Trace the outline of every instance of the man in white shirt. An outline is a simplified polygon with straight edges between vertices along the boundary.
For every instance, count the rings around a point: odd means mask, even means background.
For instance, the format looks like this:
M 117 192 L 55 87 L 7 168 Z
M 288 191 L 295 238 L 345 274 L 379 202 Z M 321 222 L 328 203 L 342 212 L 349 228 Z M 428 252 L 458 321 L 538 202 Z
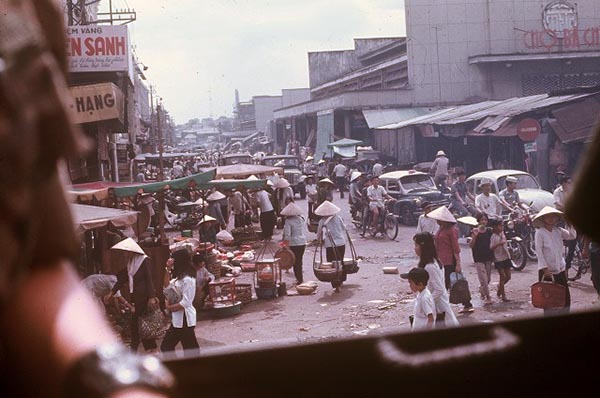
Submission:
M 367 196 L 369 200 L 369 207 L 373 215 L 372 220 L 372 227 L 376 229 L 379 219 L 380 211 L 384 209 L 385 204 L 383 199 L 392 199 L 392 198 L 383 187 L 379 185 L 379 177 L 373 177 L 372 181 L 372 185 L 367 188 Z
M 434 180 L 436 184 L 441 187 L 439 188 L 443 191 L 447 188 L 446 183 L 449 175 L 448 170 L 449 164 L 449 160 L 444 151 L 441 150 L 437 152 L 436 157 L 430 169 L 430 174 L 434 174 Z
M 498 196 L 491 192 L 492 181 L 486 179 L 482 179 L 479 185 L 482 191 L 482 193 L 476 196 L 475 201 L 475 207 L 482 213 L 486 214 L 488 217 L 488 219 L 499 219 L 500 217 L 501 207 L 506 207 L 510 212 L 510 206 L 501 200 Z
M 274 227 L 276 223 L 276 217 L 275 212 L 268 193 L 263 189 L 262 189 L 255 193 L 255 197 L 258 203 L 260 210 L 260 223 L 263 236 L 263 239 L 268 240 L 272 239 L 273 231 Z
M 568 175 L 562 175 L 560 182 L 560 186 L 554 190 L 553 194 L 554 202 L 554 207 L 560 211 L 564 211 L 566 199 L 569 193 L 572 180 Z M 577 241 L 576 242 L 577 234 L 573 239 L 565 240 L 564 244 L 568 249 L 566 259 L 566 263 L 567 275 L 570 268 L 571 268 L 571 264 L 574 257 Z
M 372 170 L 372 175 L 377 177 L 381 175 L 383 170 L 383 165 L 378 161 L 373 165 Z
M 437 220 L 427 217 L 427 214 L 433 210 L 434 206 L 430 202 L 424 201 L 421 206 L 423 210 L 423 214 L 419 216 L 417 228 L 416 233 L 420 233 L 427 232 L 434 236 L 435 236 L 439 229 L 439 225 L 437 222 Z
M 344 198 L 344 189 L 346 177 L 347 170 L 346 166 L 342 163 L 338 161 L 338 162 L 334 168 L 333 171 L 334 174 L 336 179 L 336 183 L 338 187 L 340 194 L 340 198 Z

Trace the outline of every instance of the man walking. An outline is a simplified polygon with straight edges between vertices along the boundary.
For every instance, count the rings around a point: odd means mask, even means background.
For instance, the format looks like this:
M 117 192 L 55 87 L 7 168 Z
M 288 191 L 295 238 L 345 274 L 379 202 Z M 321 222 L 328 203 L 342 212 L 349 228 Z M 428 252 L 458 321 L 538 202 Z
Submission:
M 336 184 L 338 187 L 340 194 L 340 198 L 343 199 L 344 197 L 344 189 L 347 170 L 346 166 L 341 162 L 339 160 L 333 170 L 336 180 Z

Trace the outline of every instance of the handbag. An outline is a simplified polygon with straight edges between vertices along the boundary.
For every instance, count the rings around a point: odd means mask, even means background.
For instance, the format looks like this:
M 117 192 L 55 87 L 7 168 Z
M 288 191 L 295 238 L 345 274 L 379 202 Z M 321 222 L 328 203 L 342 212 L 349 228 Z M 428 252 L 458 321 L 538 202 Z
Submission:
M 465 303 L 471 300 L 471 297 L 469 289 L 468 283 L 463 274 L 456 272 L 452 272 L 450 275 L 451 286 L 450 291 L 449 302 L 453 304 L 458 304 Z
M 176 290 L 174 285 L 172 284 L 168 284 L 170 285 L 163 289 L 163 294 L 170 304 L 178 303 L 182 300 L 182 296 Z
M 545 309 L 556 308 L 561 308 L 565 306 L 567 289 L 565 286 L 559 284 L 554 281 L 554 275 L 551 276 L 551 281 L 546 281 L 542 277 L 542 281 L 534 283 L 531 287 L 531 300 L 533 307 Z
M 139 334 L 141 339 L 146 340 L 150 340 L 159 338 L 162 334 L 166 324 L 166 318 L 161 310 L 157 310 L 155 311 L 151 311 L 144 315 L 142 315 L 138 318 Z

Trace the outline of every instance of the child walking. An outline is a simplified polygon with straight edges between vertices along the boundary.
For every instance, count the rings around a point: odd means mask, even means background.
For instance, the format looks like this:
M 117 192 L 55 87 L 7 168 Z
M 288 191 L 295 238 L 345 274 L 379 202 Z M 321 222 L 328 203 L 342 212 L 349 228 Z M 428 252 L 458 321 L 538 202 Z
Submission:
M 429 274 L 424 268 L 413 268 L 407 273 L 401 274 L 401 277 L 408 280 L 412 292 L 417 293 L 414 309 L 414 316 L 411 327 L 412 330 L 431 329 L 435 326 L 435 317 L 436 311 L 433 297 L 427 288 L 427 283 L 429 279 Z
M 490 242 L 493 231 L 488 227 L 488 216 L 484 213 L 478 213 L 476 218 L 479 224 L 477 228 L 473 228 L 472 233 L 472 238 L 469 244 L 472 250 L 472 254 L 476 269 L 480 285 L 480 290 L 481 298 L 487 306 L 492 303 L 489 291 L 489 284 L 491 280 L 492 266 L 494 259 L 494 254 L 490 247 Z
M 510 301 L 506 298 L 505 285 L 511 278 L 511 270 L 512 262 L 508 251 L 507 240 L 503 230 L 503 223 L 499 220 L 491 220 L 487 223 L 492 229 L 493 233 L 490 239 L 490 248 L 493 252 L 494 256 L 494 265 L 499 274 L 499 283 L 497 295 L 504 302 Z

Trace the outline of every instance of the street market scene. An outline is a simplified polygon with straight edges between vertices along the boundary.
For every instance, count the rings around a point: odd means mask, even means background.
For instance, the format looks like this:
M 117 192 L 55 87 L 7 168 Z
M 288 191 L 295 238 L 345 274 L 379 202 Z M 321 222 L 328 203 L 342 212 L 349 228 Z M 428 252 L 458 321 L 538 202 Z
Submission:
M 196 396 L 197 389 L 223 396 L 281 395 L 288 365 L 295 375 L 313 378 L 316 396 L 389 396 L 396 377 L 410 393 L 454 395 L 462 391 L 449 378 L 461 373 L 471 393 L 487 386 L 482 371 L 497 372 L 511 363 L 523 363 L 522 392 L 559 393 L 540 386 L 554 379 L 541 368 L 534 381 L 526 380 L 541 363 L 556 367 L 580 355 L 579 369 L 593 368 L 600 309 L 600 219 L 595 190 L 600 163 L 600 2 L 593 0 L 461 0 L 335 1 L 336 5 L 268 4 L 206 1 L 194 5 L 137 1 L 21 0 L 0 5 L 0 140 L 5 167 L 0 242 L 6 265 L 0 283 L 4 330 L 0 342 L 1 383 L 23 390 L 25 381 L 9 372 L 13 360 L 18 373 L 41 381 L 24 396 Z M 364 21 L 340 29 L 333 39 L 316 39 L 317 21 L 331 21 L 333 11 Z M 163 37 L 201 36 L 211 37 L 169 44 Z M 236 28 L 227 32 L 216 21 L 236 21 Z M 294 13 L 293 34 L 282 27 Z M 290 42 L 288 59 L 277 41 Z M 342 386 L 330 381 L 345 375 L 349 381 Z M 52 373 L 38 367 L 44 362 L 55 365 Z M 230 380 L 243 371 L 248 381 Z M 432 373 L 440 383 L 425 386 Z

